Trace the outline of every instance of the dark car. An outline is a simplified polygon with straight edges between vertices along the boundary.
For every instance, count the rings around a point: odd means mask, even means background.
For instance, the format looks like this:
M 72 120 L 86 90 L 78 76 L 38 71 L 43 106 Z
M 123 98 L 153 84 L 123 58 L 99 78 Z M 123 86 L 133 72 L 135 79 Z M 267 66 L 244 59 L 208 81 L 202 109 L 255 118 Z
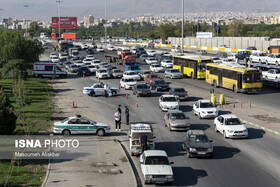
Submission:
M 79 50 L 81 50 L 81 46 L 79 45 L 77 45 L 73 46 Z
M 85 75 L 83 74 L 87 75 L 91 75 L 91 71 L 87 68 L 89 67 L 82 66 L 78 68 L 77 75 Z
M 209 140 L 207 136 L 204 132 L 203 130 L 188 130 L 186 134 L 183 141 L 182 147 L 187 153 L 189 158 L 195 157 L 208 157 L 212 158 L 213 156 L 213 148 L 212 143 L 211 145 L 212 140 Z
M 151 81 L 150 86 L 151 90 L 153 90 L 160 91 L 158 90 L 166 91 L 170 90 L 169 84 L 167 83 L 162 79 L 158 80 Z
M 137 97 L 142 96 L 151 96 L 151 91 L 150 89 L 146 84 L 142 83 L 138 83 L 136 84 L 132 87 L 133 95 L 136 95 Z
M 249 46 L 246 50 L 257 50 L 257 48 L 253 46 Z
M 89 54 L 94 54 L 94 50 L 92 48 L 88 48 L 87 50 L 86 48 L 86 53 Z
M 238 60 L 242 59 L 242 60 L 246 58 L 249 58 L 251 54 L 251 52 L 249 51 L 238 51 L 238 52 L 235 56 L 235 58 L 240 59 Z
M 186 90 L 182 87 L 173 87 L 169 90 L 169 94 L 172 95 L 174 95 L 176 99 L 181 100 L 188 100 L 188 94 Z
M 140 61 L 145 61 L 147 57 L 150 57 L 146 54 L 143 54 L 139 57 Z

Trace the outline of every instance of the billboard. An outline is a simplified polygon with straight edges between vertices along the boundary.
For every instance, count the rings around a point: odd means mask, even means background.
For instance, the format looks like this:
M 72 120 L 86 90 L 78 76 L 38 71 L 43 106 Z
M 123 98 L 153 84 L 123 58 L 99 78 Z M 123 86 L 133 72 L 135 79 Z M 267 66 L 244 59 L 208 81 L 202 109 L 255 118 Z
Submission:
M 60 28 L 63 29 L 76 29 L 77 27 L 77 17 L 60 17 Z M 52 17 L 52 29 L 58 29 L 59 27 L 59 17 Z
M 212 38 L 212 32 L 197 32 L 196 34 L 196 38 Z

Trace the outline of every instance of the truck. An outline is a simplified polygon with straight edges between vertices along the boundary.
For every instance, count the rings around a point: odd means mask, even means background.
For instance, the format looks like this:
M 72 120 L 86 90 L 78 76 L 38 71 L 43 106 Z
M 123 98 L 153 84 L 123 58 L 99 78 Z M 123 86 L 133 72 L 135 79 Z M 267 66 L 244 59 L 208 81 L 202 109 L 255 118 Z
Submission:
M 60 38 L 56 38 L 52 40 L 52 48 L 56 51 L 64 51 L 68 49 L 68 42 L 65 40 Z
M 68 51 L 68 55 L 74 57 L 79 57 L 79 52 L 78 48 L 69 48 Z
M 133 56 L 131 52 L 125 51 L 120 54 L 122 55 L 112 54 L 105 54 L 105 57 L 108 62 L 113 63 L 111 62 L 115 62 L 119 65 L 126 64 L 126 65 L 131 64 L 135 64 L 136 60 L 135 56 Z
M 63 33 L 62 36 L 63 39 L 70 39 L 75 40 L 76 39 L 80 39 L 80 38 L 79 34 L 75 33 Z
M 155 150 L 155 144 L 154 139 L 156 138 L 154 135 L 153 131 L 152 124 L 151 124 L 144 122 L 141 122 L 137 123 L 130 123 L 129 136 L 130 152 L 132 156 L 135 155 L 140 155 L 144 152 L 143 148 L 149 150 Z M 142 139 L 145 138 L 145 140 Z
M 67 71 L 66 71 L 62 69 L 55 63 L 47 61 L 44 61 L 40 62 L 35 62 L 33 65 L 33 69 L 32 73 L 34 77 L 67 77 Z

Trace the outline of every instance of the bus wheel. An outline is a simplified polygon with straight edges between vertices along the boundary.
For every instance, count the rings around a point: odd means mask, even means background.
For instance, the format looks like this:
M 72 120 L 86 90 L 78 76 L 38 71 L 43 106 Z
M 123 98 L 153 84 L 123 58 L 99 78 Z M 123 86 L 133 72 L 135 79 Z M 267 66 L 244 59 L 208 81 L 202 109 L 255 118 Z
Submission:
M 276 63 L 276 67 L 277 66 L 280 64 L 276 61 L 275 65 Z
M 213 85 L 216 89 L 217 88 L 217 84 L 216 80 L 213 80 Z
M 237 90 L 236 85 L 233 85 L 233 92 L 237 93 Z
M 192 72 L 191 74 L 191 78 L 194 79 L 194 76 Z

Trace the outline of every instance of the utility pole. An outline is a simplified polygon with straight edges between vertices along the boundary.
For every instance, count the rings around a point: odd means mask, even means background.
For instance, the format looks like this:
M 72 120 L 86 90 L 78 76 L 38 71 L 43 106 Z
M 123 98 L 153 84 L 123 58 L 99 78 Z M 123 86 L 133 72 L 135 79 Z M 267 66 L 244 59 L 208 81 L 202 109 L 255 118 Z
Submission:
M 64 2 L 60 0 L 59 0 L 55 2 L 58 3 L 58 13 L 59 21 L 58 19 L 59 29 L 59 38 L 61 37 L 60 33 L 61 35 L 60 26 L 60 4 Z
M 105 25 L 104 23 L 105 31 L 105 36 L 104 40 L 105 44 L 105 47 L 107 47 L 107 0 L 105 0 Z
M 182 25 L 181 38 L 182 42 L 181 40 L 181 53 L 185 52 L 184 51 L 184 0 L 182 0 Z
M 0 22 L 2 22 L 1 19 L 1 11 L 4 10 L 0 8 Z
M 27 17 L 26 19 L 27 15 L 27 7 L 28 9 L 29 5 L 23 5 L 24 8 L 25 6 L 25 18 L 26 28 L 25 37 L 27 37 L 27 31 L 28 29 L 27 28 L 28 26 L 27 21 Z

